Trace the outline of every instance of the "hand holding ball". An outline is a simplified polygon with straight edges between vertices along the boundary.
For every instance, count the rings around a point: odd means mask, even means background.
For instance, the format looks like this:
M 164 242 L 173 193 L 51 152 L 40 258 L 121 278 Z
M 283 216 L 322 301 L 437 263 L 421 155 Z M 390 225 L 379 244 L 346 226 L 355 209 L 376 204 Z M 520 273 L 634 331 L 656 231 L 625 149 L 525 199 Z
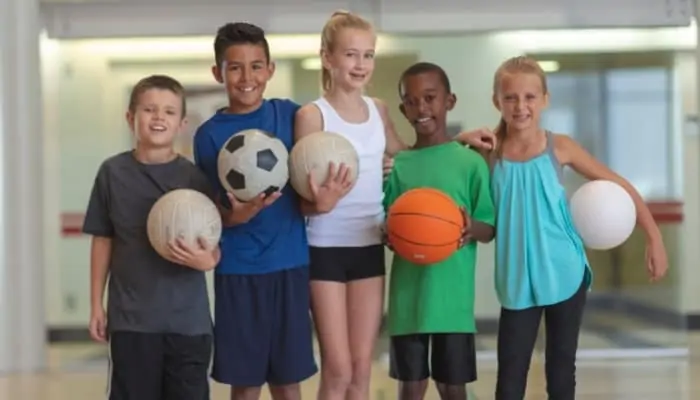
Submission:
M 468 219 L 463 211 L 449 196 L 438 190 L 430 188 L 416 188 L 403 193 L 389 208 L 386 224 L 387 239 L 392 248 L 399 256 L 416 264 L 423 265 L 435 264 L 448 258 L 463 244 L 463 238 Z
M 169 192 L 159 198 L 150 210 L 147 221 L 147 235 L 152 246 L 158 254 L 167 259 L 172 260 L 173 255 L 170 245 L 177 240 L 182 241 L 188 248 L 199 249 L 204 244 L 206 249 L 213 249 L 217 247 L 222 231 L 222 222 L 216 205 L 205 195 L 197 191 L 189 189 L 178 189 Z
M 218 155 L 218 175 L 223 187 L 241 201 L 246 202 L 256 198 L 262 194 L 269 195 L 282 190 L 289 180 L 288 161 L 289 155 L 283 142 L 277 138 L 260 130 L 252 129 L 242 131 L 232 136 L 224 145 Z
M 323 186 L 332 186 L 341 192 L 349 190 L 357 179 L 359 164 L 359 157 L 352 143 L 340 134 L 329 132 L 318 132 L 303 137 L 295 144 L 290 154 L 290 182 L 299 195 L 305 199 L 314 202 L 318 193 L 313 193 L 316 189 L 320 191 L 329 189 Z

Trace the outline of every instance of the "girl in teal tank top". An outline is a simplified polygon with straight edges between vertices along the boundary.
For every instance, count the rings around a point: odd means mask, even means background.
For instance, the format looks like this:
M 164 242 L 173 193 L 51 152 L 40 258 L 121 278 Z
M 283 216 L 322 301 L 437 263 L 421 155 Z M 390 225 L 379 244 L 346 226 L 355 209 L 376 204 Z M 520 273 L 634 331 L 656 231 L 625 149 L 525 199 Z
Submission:
M 540 322 L 544 314 L 546 325 L 546 371 L 548 398 L 559 400 L 573 400 L 575 396 L 575 361 L 583 311 L 592 276 L 582 241 L 573 224 L 565 190 L 562 184 L 562 166 L 568 166 L 586 178 L 614 181 L 626 189 L 634 200 L 638 214 L 638 224 L 647 234 L 647 266 L 652 280 L 661 279 L 667 270 L 667 258 L 660 232 L 648 208 L 639 194 L 628 182 L 598 161 L 568 136 L 549 133 L 539 127 L 540 115 L 549 102 L 545 74 L 536 61 L 526 57 L 516 57 L 506 61 L 495 73 L 493 102 L 503 117 L 496 131 L 496 148 L 487 156 L 492 169 L 491 189 L 497 214 L 495 283 L 497 294 L 502 306 L 498 338 L 498 377 L 495 400 L 520 400 L 524 398 L 528 371 Z

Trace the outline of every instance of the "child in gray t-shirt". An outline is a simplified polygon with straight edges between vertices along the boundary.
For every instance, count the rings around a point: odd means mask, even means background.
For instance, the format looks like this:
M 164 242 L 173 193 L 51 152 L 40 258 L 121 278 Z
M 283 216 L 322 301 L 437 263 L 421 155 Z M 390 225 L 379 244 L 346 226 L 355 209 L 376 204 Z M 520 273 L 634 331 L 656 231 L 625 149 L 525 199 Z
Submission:
M 146 226 L 149 211 L 157 199 L 169 191 L 181 188 L 195 189 L 212 197 L 207 180 L 197 167 L 174 151 L 173 142 L 184 125 L 185 105 L 184 90 L 178 81 L 166 76 L 151 76 L 140 81 L 133 89 L 126 119 L 137 142 L 134 150 L 121 153 L 109 158 L 100 166 L 92 191 L 82 231 L 92 236 L 91 253 L 91 306 L 90 333 L 94 341 L 109 342 L 111 361 L 109 400 L 136 399 L 160 399 L 209 400 L 208 369 L 210 364 L 212 324 L 204 271 L 213 269 L 219 262 L 219 248 L 206 248 L 204 244 L 192 248 L 179 241 L 172 243 L 172 262 L 158 255 L 149 243 Z M 102 305 L 107 277 L 109 284 L 106 315 Z

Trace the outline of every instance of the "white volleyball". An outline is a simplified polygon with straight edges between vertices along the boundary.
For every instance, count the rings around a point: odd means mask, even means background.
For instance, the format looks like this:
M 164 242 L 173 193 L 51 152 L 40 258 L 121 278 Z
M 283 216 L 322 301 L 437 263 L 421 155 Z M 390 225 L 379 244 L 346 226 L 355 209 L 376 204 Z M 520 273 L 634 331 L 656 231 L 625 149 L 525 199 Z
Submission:
M 309 185 L 309 173 L 313 171 L 314 183 L 320 186 L 327 179 L 330 162 L 334 163 L 337 169 L 342 163 L 349 168 L 349 178 L 354 183 L 357 179 L 359 167 L 359 159 L 357 151 L 351 142 L 340 134 L 329 132 L 316 132 L 303 137 L 294 146 L 290 154 L 290 182 L 299 195 L 308 200 L 314 200 Z
M 584 184 L 576 190 L 570 200 L 570 206 L 574 224 L 585 245 L 589 248 L 599 250 L 611 249 L 620 245 L 628 239 L 636 226 L 636 209 L 633 199 L 625 189 L 618 184 L 607 180 L 596 180 Z
M 165 257 L 169 253 L 168 243 L 180 237 L 186 243 L 193 246 L 197 244 L 197 239 L 201 237 L 212 248 L 218 245 L 222 232 L 222 221 L 218 210 L 214 202 L 201 192 L 189 189 L 177 189 L 167 193 L 158 199 L 149 212 L 147 223 L 147 231 L 149 240 L 152 246 L 160 255 Z

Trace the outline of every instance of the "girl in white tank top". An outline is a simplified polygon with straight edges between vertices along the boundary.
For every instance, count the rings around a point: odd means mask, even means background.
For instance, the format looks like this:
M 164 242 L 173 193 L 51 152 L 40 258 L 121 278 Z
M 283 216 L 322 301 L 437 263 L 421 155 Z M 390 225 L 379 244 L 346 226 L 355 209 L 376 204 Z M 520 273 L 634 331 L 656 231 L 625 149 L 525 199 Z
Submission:
M 391 156 L 408 147 L 397 136 L 385 105 L 379 100 L 363 96 L 363 91 L 373 72 L 376 36 L 370 23 L 355 14 L 336 11 L 329 20 L 322 31 L 323 97 L 302 107 L 297 113 L 295 123 L 295 140 L 319 131 L 329 131 L 342 135 L 352 143 L 359 157 L 359 169 L 354 186 L 344 178 L 346 170 L 344 166 L 319 187 L 314 203 L 302 200 L 302 210 L 308 218 L 307 231 L 310 248 L 311 307 L 321 349 L 321 380 L 318 396 L 321 400 L 369 399 L 369 383 L 375 341 L 379 332 L 383 312 L 385 261 L 381 230 L 384 219 L 382 163 L 385 155 Z M 470 144 L 477 144 L 492 137 L 491 131 L 480 130 L 460 134 L 457 140 Z

